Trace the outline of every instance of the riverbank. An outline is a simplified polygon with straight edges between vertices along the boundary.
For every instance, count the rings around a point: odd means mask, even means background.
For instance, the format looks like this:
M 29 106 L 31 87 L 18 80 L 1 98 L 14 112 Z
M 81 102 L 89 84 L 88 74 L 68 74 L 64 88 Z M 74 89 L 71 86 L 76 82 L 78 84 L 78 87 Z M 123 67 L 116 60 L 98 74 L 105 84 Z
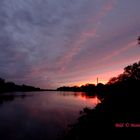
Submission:
M 128 93 L 119 91 L 119 92 L 113 91 L 115 92 L 111 91 L 110 92 L 104 99 L 104 100 L 93 109 L 84 108 L 82 112 L 82 113 L 78 119 L 77 123 L 71 125 L 70 131 L 68 133 L 63 139 L 66 140 L 77 140 L 94 139 L 94 137 L 100 137 L 102 133 L 106 133 L 107 134 L 103 137 L 106 138 L 110 137 L 110 132 L 118 134 L 123 130 L 129 130 L 140 129 L 140 109 L 139 111 L 140 101 L 139 88 L 132 89 L 132 87 L 127 88 L 127 92 Z
M 140 108 L 139 110 L 140 104 L 140 62 L 138 62 L 124 68 L 124 72 L 118 76 L 116 77 L 111 78 L 107 85 L 105 85 L 104 91 L 105 92 L 101 94 L 101 92 L 97 93 L 102 102 L 99 104 L 93 109 L 84 108 L 82 112 L 82 113 L 78 119 L 77 123 L 71 125 L 70 130 L 62 139 L 65 140 L 83 140 L 87 139 L 91 140 L 95 138 L 95 137 L 102 138 L 102 133 L 105 140 L 105 138 L 110 138 L 112 134 L 115 134 L 115 137 L 120 136 L 119 134 L 122 132 L 124 133 L 127 129 L 127 133 L 133 130 L 140 130 Z M 98 91 L 101 91 L 99 87 Z M 102 95 L 104 96 L 99 96 Z

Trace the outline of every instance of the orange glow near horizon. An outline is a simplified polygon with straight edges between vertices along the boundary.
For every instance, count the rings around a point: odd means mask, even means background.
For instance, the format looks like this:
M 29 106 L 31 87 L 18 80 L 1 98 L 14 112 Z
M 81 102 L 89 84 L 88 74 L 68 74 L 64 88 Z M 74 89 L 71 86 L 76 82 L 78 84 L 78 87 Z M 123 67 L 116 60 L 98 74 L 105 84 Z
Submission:
M 100 74 L 92 76 L 88 77 L 90 76 L 85 77 L 85 80 L 71 83 L 67 84 L 70 86 L 81 86 L 87 84 L 87 83 L 91 84 L 95 84 L 96 86 L 97 82 L 97 77 L 98 79 L 98 83 L 101 83 L 106 84 L 109 80 L 110 78 L 115 77 L 122 73 L 123 71 L 124 70 L 120 69 L 115 71 L 110 71 Z

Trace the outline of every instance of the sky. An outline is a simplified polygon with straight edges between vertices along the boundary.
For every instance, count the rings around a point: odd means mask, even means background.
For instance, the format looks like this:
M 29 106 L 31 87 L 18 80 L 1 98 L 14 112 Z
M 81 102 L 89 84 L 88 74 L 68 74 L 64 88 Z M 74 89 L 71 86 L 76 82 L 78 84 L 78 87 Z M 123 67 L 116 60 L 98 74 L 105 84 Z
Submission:
M 0 0 L 0 77 L 18 84 L 27 84 L 43 88 L 56 88 L 64 85 L 69 86 L 77 85 L 79 86 L 86 83 L 95 83 L 98 76 L 99 82 L 106 83 L 110 78 L 122 73 L 124 67 L 140 60 L 140 48 L 137 43 L 137 38 L 140 34 L 140 0 Z

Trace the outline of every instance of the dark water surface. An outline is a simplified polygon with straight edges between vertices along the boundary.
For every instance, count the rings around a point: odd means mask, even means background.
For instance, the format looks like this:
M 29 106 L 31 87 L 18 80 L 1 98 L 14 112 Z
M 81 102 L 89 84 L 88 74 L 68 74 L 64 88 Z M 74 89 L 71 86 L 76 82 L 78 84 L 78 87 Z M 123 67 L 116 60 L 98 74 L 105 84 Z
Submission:
M 71 124 L 75 123 L 79 115 L 79 113 L 82 109 L 86 107 L 93 108 L 99 103 L 99 101 L 97 97 L 88 97 L 84 94 L 86 93 L 62 92 L 54 92 L 46 91 L 44 92 L 15 93 L 11 93 L 4 95 L 0 95 L 0 140 L 54 140 L 68 130 L 68 125 Z

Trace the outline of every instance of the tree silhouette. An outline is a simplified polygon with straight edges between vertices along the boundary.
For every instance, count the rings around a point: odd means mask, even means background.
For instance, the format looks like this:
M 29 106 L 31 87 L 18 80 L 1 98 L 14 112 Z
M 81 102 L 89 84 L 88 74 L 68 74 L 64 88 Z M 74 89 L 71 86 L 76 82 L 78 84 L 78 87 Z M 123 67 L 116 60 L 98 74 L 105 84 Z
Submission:
M 136 80 L 140 80 L 140 61 L 137 63 L 132 64 L 134 65 L 130 65 L 124 68 L 124 75 L 125 75 L 129 78 Z
M 0 85 L 3 85 L 5 82 L 5 80 L 1 78 L 0 79 Z
M 21 85 L 17 85 L 13 82 L 4 82 L 6 81 L 2 78 L 0 78 L 0 93 L 6 92 L 21 91 L 38 91 L 42 90 L 39 88 L 27 85 L 23 85 L 25 84 Z
M 124 72 L 116 77 L 111 78 L 108 83 L 109 84 L 115 84 L 124 82 L 133 81 L 140 81 L 140 61 L 136 63 L 135 63 L 124 68 Z
M 109 82 L 106 84 L 110 84 L 108 85 L 113 84 L 114 84 L 118 82 L 118 77 L 114 77 L 110 78 Z
M 97 88 L 102 89 L 106 88 L 104 89 L 102 93 L 106 92 L 106 94 L 99 99 L 101 99 L 101 103 L 96 106 L 96 107 L 92 109 L 88 109 L 88 108 L 84 109 L 81 115 L 77 120 L 79 121 L 73 125 L 72 126 L 70 130 L 64 138 L 63 140 L 77 140 L 93 139 L 97 136 L 98 137 L 100 136 L 102 132 L 107 135 L 104 136 L 107 140 L 110 136 L 110 132 L 114 133 L 116 135 L 121 134 L 120 136 L 122 135 L 122 131 L 119 131 L 121 130 L 135 130 L 140 128 L 135 126 L 131 126 L 131 124 L 139 124 L 140 120 L 140 96 L 139 92 L 140 82 L 140 61 L 136 63 L 135 63 L 124 68 L 124 72 L 116 77 L 111 78 L 108 83 L 110 84 L 105 85 L 99 84 L 98 83 Z M 128 129 L 124 124 L 130 123 L 130 127 Z M 122 124 L 121 129 L 119 130 L 117 124 L 120 124 L 118 123 Z M 130 131 L 125 131 L 128 132 Z
M 138 43 L 140 46 L 140 35 L 138 38 Z

